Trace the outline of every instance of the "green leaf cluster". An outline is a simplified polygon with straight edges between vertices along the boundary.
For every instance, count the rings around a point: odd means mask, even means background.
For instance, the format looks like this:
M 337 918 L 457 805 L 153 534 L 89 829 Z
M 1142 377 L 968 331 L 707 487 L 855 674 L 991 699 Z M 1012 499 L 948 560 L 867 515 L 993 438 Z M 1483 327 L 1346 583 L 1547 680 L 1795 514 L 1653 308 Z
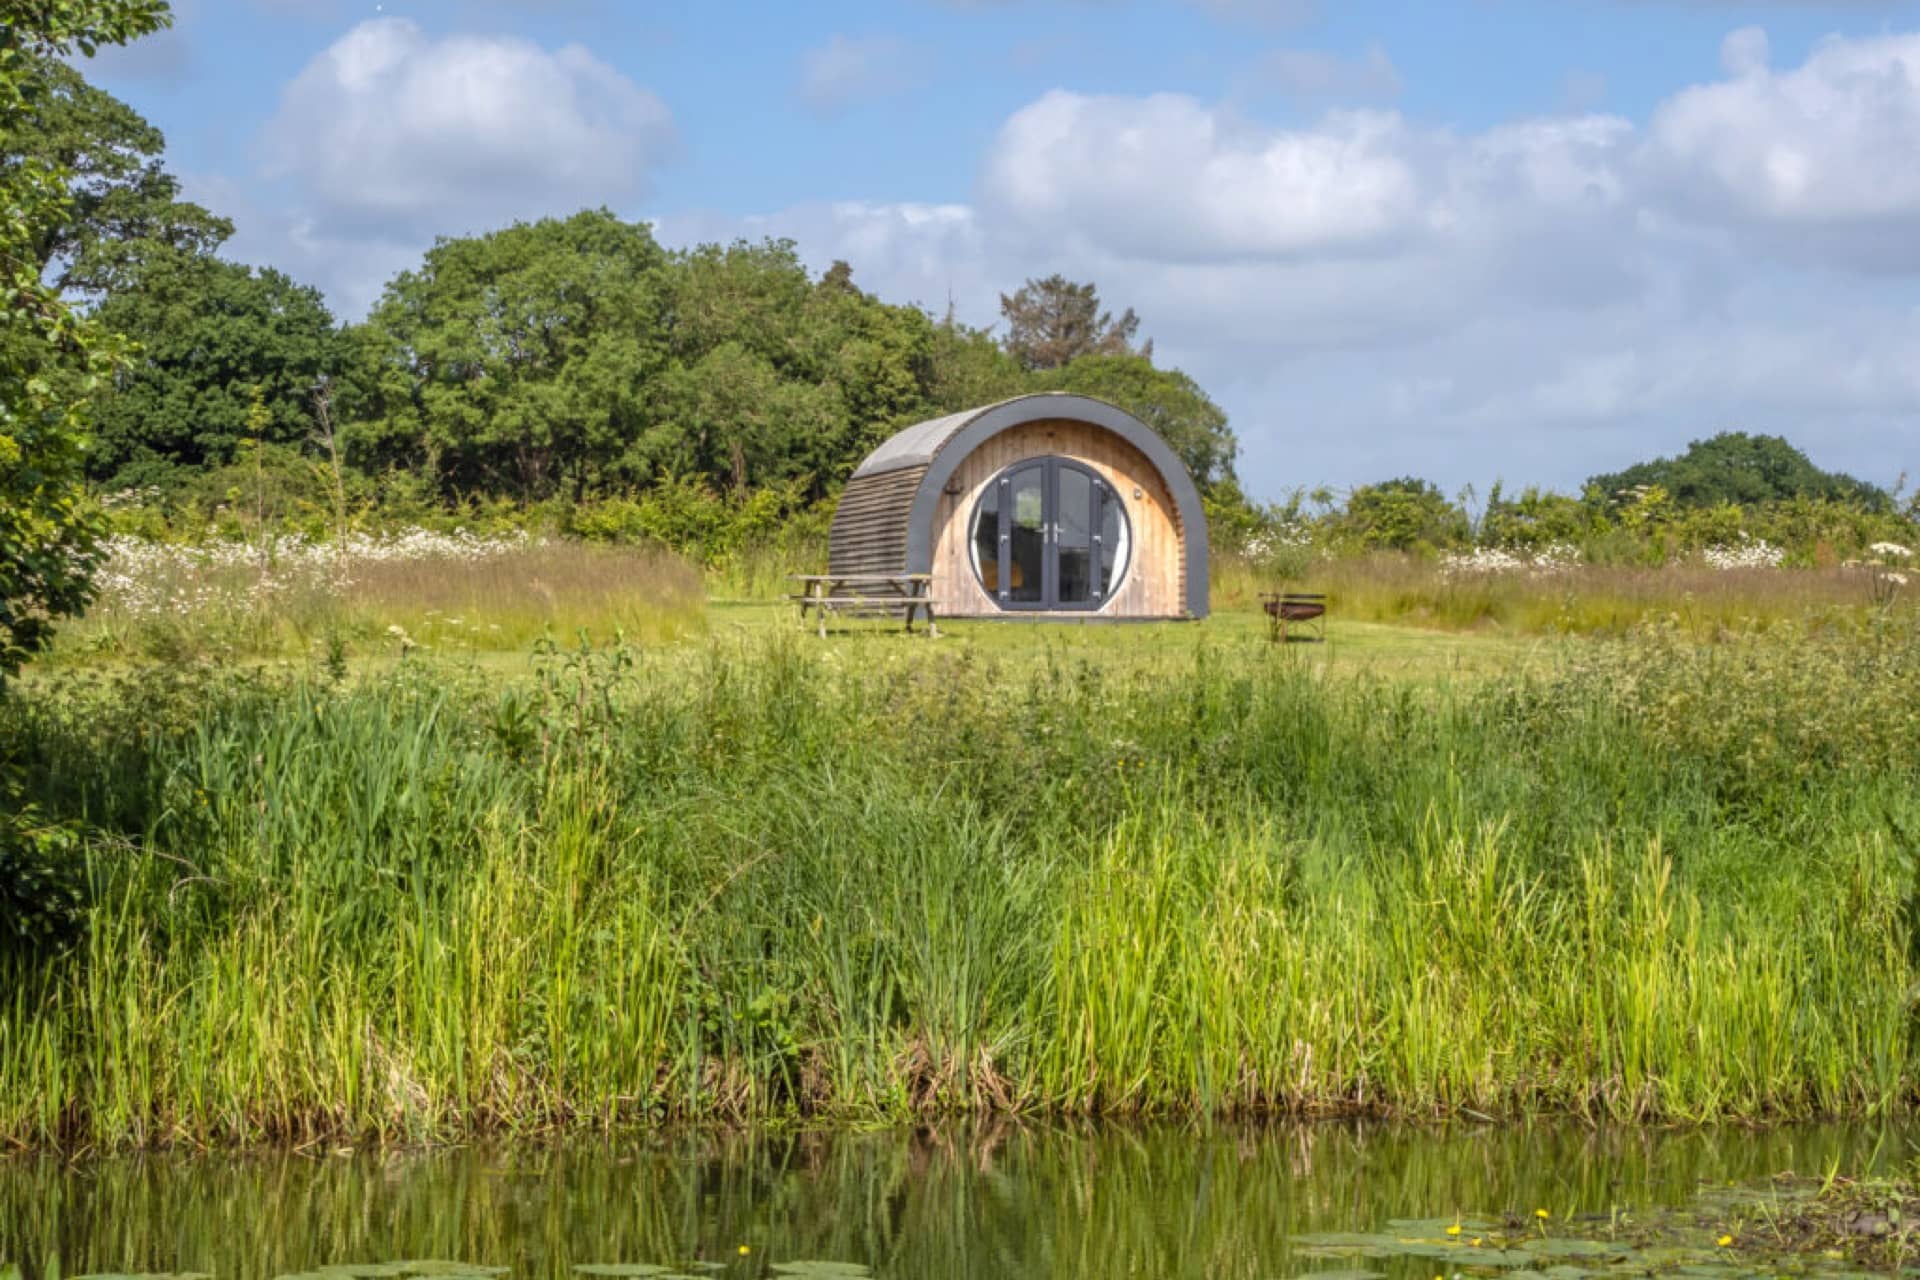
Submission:
M 90 474 L 119 488 L 178 484 L 200 471 L 233 463 L 245 440 L 304 448 L 314 432 L 312 396 L 337 365 L 341 338 L 318 291 L 270 268 L 257 270 L 210 256 L 160 250 L 132 268 L 125 286 L 109 292 L 93 313 L 98 324 L 137 339 L 139 350 L 97 397 Z M 260 418 L 248 421 L 257 396 Z
M 1429 481 L 1410 476 L 1359 487 L 1352 492 L 1334 531 L 1339 538 L 1363 549 L 1426 550 L 1464 545 L 1470 538 L 1471 528 L 1466 512 Z
M 16 149 L 64 82 L 58 62 L 75 52 L 90 56 L 99 45 L 124 43 L 169 21 L 167 6 L 159 0 L 12 0 L 0 22 L 0 133 L 10 140 L 0 171 L 0 442 L 0 681 L 46 643 L 55 620 L 81 610 L 88 601 L 97 530 L 82 505 L 83 459 L 89 394 L 120 357 L 118 346 L 96 322 L 76 311 L 44 276 L 47 247 L 70 222 L 75 202 L 68 170 L 57 156 L 34 155 Z
M 1722 504 L 1752 505 L 1791 499 L 1824 499 L 1857 504 L 1874 511 L 1888 510 L 1893 505 L 1886 491 L 1848 475 L 1819 469 L 1803 452 L 1781 437 L 1732 431 L 1692 442 L 1682 455 L 1645 461 L 1615 473 L 1597 475 L 1588 480 L 1588 489 L 1614 500 L 1629 501 L 1656 486 L 1682 507 L 1707 507 Z

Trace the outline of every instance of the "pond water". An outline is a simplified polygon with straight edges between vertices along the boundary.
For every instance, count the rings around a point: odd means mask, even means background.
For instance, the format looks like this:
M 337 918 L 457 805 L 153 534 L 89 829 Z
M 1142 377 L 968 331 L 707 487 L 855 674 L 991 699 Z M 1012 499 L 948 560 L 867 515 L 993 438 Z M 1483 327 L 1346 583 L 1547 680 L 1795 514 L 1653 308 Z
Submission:
M 1451 1268 L 1424 1257 L 1369 1250 L 1347 1258 L 1323 1246 L 1328 1233 L 1413 1231 L 1395 1220 L 1504 1221 L 1527 1237 L 1601 1231 L 1620 1214 L 1688 1204 L 1705 1188 L 1760 1185 L 1775 1174 L 1884 1169 L 1912 1158 L 1916 1131 L 1862 1125 L 1670 1132 L 1552 1127 L 1420 1128 L 1342 1125 L 1128 1129 L 1006 1126 L 947 1132 L 735 1136 L 399 1154 L 326 1153 L 98 1160 L 0 1159 L 0 1275 L 14 1261 L 27 1276 L 196 1272 L 225 1276 L 428 1274 L 647 1274 L 647 1266 L 708 1277 L 871 1275 L 909 1280 L 979 1277 L 1277 1277 L 1362 1270 L 1422 1280 Z M 424 1259 L 444 1264 L 404 1270 L 385 1264 Z

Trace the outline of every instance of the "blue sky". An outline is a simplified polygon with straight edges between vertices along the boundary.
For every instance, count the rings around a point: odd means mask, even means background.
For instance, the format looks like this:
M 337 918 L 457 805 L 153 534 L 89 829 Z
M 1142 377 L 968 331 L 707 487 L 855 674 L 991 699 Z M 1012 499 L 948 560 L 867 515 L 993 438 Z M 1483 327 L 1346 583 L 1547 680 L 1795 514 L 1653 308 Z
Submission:
M 869 290 L 991 322 L 999 292 L 1055 270 L 1098 282 L 1110 304 L 1137 308 L 1162 360 L 1188 369 L 1227 407 L 1246 447 L 1240 470 L 1257 495 L 1415 472 L 1446 483 L 1563 485 L 1729 427 L 1785 433 L 1822 461 L 1891 485 L 1920 456 L 1920 3 L 1698 0 L 1361 0 L 899 0 L 895 3 L 665 4 L 608 0 L 176 0 L 176 30 L 98 61 L 89 74 L 160 124 L 191 194 L 237 220 L 231 254 L 321 285 L 342 317 L 355 318 L 434 238 L 594 204 L 653 221 L 667 242 L 790 234 L 817 268 L 842 256 Z

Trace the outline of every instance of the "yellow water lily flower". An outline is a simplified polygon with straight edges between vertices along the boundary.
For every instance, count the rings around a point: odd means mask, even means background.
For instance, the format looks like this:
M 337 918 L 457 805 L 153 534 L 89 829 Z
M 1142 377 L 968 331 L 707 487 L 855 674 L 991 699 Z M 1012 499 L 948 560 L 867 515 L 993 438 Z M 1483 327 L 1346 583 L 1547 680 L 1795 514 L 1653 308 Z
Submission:
M 1446 1234 L 1450 1237 L 1457 1237 L 1461 1234 L 1462 1230 L 1461 1226 L 1457 1223 L 1446 1228 Z
M 1734 1238 L 1729 1234 L 1723 1234 L 1718 1238 L 1717 1245 L 1724 1248 L 1732 1245 Z
M 1550 1218 L 1550 1212 L 1544 1208 L 1539 1208 L 1534 1211 L 1535 1217 L 1542 1220 Z

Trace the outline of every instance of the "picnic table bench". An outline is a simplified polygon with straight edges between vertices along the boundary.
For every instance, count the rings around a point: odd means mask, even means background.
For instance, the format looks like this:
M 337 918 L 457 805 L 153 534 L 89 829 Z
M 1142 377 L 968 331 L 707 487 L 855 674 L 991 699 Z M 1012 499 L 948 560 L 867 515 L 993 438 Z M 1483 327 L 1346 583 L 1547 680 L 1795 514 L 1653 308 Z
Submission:
M 929 636 L 939 635 L 934 615 L 937 602 L 930 597 L 932 574 L 852 574 L 788 575 L 801 588 L 788 597 L 798 604 L 803 625 L 810 610 L 817 618 L 819 636 L 826 637 L 828 615 L 869 616 L 904 616 L 905 630 L 911 634 L 916 613 L 925 616 Z
M 1283 643 L 1290 639 L 1289 624 L 1311 623 L 1317 632 L 1316 638 L 1324 640 L 1328 597 L 1323 593 L 1280 592 L 1262 594 L 1263 609 L 1269 617 L 1270 640 Z

